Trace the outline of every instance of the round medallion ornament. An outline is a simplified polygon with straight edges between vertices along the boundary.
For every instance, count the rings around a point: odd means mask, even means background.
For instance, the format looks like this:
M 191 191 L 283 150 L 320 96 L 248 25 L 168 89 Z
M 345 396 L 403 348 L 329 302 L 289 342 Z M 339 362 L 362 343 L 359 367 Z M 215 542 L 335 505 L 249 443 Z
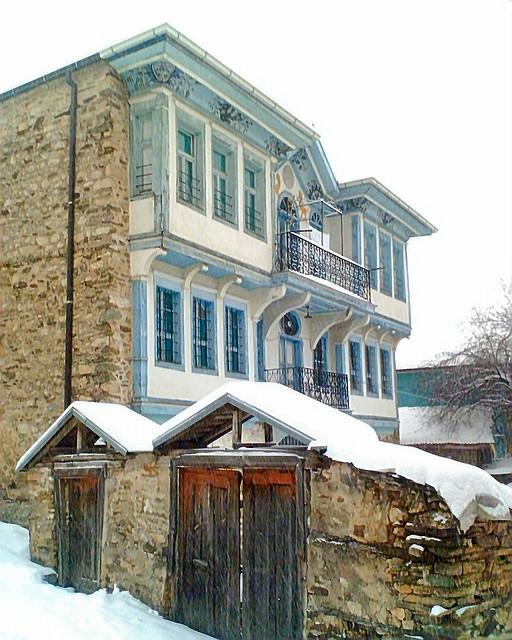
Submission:
M 293 189 L 295 181 L 294 175 L 292 169 L 287 164 L 283 169 L 282 174 L 285 187 L 289 190 Z
M 281 319 L 280 324 L 282 330 L 285 335 L 292 336 L 296 336 L 299 332 L 300 327 L 298 318 L 295 314 L 291 313 L 286 313 Z

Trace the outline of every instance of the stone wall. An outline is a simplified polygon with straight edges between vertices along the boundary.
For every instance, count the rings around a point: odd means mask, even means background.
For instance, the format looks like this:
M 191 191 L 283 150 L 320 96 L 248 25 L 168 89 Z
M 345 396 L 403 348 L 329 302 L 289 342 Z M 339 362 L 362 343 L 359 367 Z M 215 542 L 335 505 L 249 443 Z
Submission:
M 347 464 L 332 463 L 330 468 L 312 472 L 310 487 L 311 493 L 310 536 L 308 548 L 308 638 L 320 640 L 339 638 L 404 638 L 412 635 L 424 638 L 463 638 L 480 637 L 512 630 L 512 524 L 500 522 L 478 522 L 465 534 L 461 533 L 457 522 L 435 490 L 391 475 L 360 471 Z M 445 609 L 433 610 L 439 615 L 432 615 L 432 607 L 437 605 Z
M 28 524 L 24 475 L 15 477 L 14 466 L 19 457 L 63 410 L 64 327 L 66 278 L 67 186 L 70 88 L 61 77 L 0 102 L 0 338 L 1 382 L 0 418 L 0 519 Z M 100 62 L 73 73 L 78 85 L 75 257 L 74 361 L 72 386 L 74 399 L 113 400 L 128 404 L 131 399 L 131 300 L 128 245 L 128 110 L 127 93 L 122 81 L 107 63 Z
M 157 458 L 152 454 L 140 454 L 116 467 L 109 465 L 105 488 L 105 509 L 101 579 L 101 585 L 111 587 L 115 584 L 129 591 L 133 595 L 164 614 L 166 575 L 166 554 L 168 542 L 170 503 L 169 498 L 170 489 L 169 458 Z

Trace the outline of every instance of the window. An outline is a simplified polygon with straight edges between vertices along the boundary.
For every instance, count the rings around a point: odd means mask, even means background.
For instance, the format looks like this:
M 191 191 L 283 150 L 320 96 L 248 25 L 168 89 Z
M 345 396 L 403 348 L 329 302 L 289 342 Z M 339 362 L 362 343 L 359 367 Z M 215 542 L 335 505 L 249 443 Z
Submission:
M 361 349 L 361 345 L 359 341 L 350 339 L 349 343 L 350 369 L 351 392 L 357 394 L 362 394 L 362 372 Z
M 372 345 L 365 345 L 366 372 L 367 392 L 368 395 L 378 395 L 377 359 L 376 347 Z
M 392 383 L 391 360 L 391 354 L 389 350 L 384 348 L 380 348 L 381 370 L 381 384 L 382 394 L 384 397 L 391 398 L 392 396 Z
M 351 221 L 352 255 L 352 259 L 356 262 L 360 264 L 361 262 L 361 258 L 360 251 L 361 247 L 360 242 L 360 219 L 358 215 L 353 215 Z
M 246 231 L 261 237 L 265 236 L 264 221 L 264 176 L 263 168 L 245 159 L 244 164 L 244 223 Z
M 372 289 L 377 289 L 377 271 L 375 270 L 377 267 L 377 250 L 376 227 L 372 224 L 365 222 L 364 225 L 364 247 L 365 267 L 371 270 L 370 275 L 370 284 Z
M 381 268 L 380 273 L 380 288 L 381 292 L 389 296 L 392 296 L 392 279 L 391 256 L 391 238 L 387 233 L 380 232 L 379 237 L 379 242 L 380 264 Z
M 152 110 L 139 113 L 135 112 L 132 119 L 132 195 L 137 196 L 151 193 L 153 186 L 153 119 Z
M 213 184 L 213 195 L 214 215 L 218 218 L 233 223 L 236 221 L 236 207 L 235 190 L 236 184 L 235 161 L 235 156 L 233 150 L 227 145 L 213 139 L 212 142 L 212 162 Z
M 404 244 L 393 238 L 393 251 L 394 273 L 394 292 L 395 298 L 404 301 L 406 300 L 405 281 L 404 251 Z
M 260 319 L 257 323 L 256 328 L 256 336 L 257 346 L 256 350 L 257 354 L 257 365 L 258 381 L 265 381 L 265 348 L 263 320 L 264 319 Z
M 342 374 L 346 374 L 345 356 L 345 352 L 344 345 L 340 343 L 335 345 L 336 367 L 336 372 Z
M 199 297 L 193 296 L 193 366 L 198 369 L 202 369 L 215 370 L 215 333 L 214 310 L 214 302 Z
M 225 309 L 225 346 L 226 370 L 228 373 L 241 374 L 246 374 L 246 341 L 245 314 L 242 309 L 226 306 Z
M 156 286 L 156 349 L 157 361 L 178 365 L 182 365 L 181 330 L 181 295 L 179 291 L 168 289 L 161 286 Z
M 185 202 L 198 206 L 200 205 L 201 192 L 200 183 L 197 176 L 196 141 L 193 134 L 182 129 L 178 129 L 178 197 Z

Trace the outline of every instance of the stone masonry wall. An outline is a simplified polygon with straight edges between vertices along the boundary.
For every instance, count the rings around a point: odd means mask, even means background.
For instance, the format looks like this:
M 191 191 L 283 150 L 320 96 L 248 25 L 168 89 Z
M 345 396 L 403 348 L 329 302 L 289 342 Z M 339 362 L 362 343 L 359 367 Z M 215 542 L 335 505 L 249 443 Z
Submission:
M 169 458 L 157 458 L 151 454 L 140 454 L 115 467 L 109 464 L 105 488 L 105 500 L 101 586 L 112 586 L 116 584 L 144 602 L 164 614 L 166 575 L 166 553 L 168 542 L 170 502 Z
M 423 638 L 462 638 L 483 637 L 512 630 L 512 524 L 502 522 L 477 522 L 464 534 L 460 532 L 457 521 L 434 490 L 391 475 L 360 471 L 347 464 L 332 463 L 330 468 L 312 472 L 310 485 L 311 495 L 310 534 L 308 549 L 308 607 L 307 637 L 312 640 L 332 640 L 336 638 L 403 638 L 412 636 Z M 438 615 L 430 615 L 435 604 L 447 609 L 438 611 Z
M 0 519 L 27 524 L 28 516 L 24 484 L 25 474 L 15 477 L 14 466 L 19 457 L 63 410 L 64 329 L 66 273 L 67 189 L 70 88 L 62 77 L 0 102 L 0 382 L 2 390 L 0 403 Z M 75 232 L 75 280 L 73 398 L 129 403 L 131 399 L 131 300 L 128 245 L 128 110 L 127 93 L 123 82 L 106 62 L 100 62 L 73 73 L 78 86 L 76 215 Z

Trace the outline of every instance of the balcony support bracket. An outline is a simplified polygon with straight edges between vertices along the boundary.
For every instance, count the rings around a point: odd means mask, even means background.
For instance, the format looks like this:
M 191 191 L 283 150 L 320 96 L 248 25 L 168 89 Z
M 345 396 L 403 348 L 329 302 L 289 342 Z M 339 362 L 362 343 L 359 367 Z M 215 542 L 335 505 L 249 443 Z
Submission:
M 348 308 L 345 313 L 341 312 L 334 312 L 314 315 L 311 320 L 310 341 L 310 346 L 312 350 L 314 350 L 322 336 L 327 331 L 334 326 L 349 321 L 352 315 L 352 309 Z
M 268 288 L 261 288 L 251 293 L 250 306 L 250 314 L 253 321 L 258 321 L 266 309 L 274 302 L 283 298 L 286 294 L 286 286 L 283 282 L 282 284 Z
M 283 316 L 287 313 L 308 304 L 311 297 L 311 292 L 302 292 L 302 293 L 285 296 L 285 297 L 274 302 L 267 307 L 263 314 L 263 325 L 264 337 L 267 338 L 272 330 Z

